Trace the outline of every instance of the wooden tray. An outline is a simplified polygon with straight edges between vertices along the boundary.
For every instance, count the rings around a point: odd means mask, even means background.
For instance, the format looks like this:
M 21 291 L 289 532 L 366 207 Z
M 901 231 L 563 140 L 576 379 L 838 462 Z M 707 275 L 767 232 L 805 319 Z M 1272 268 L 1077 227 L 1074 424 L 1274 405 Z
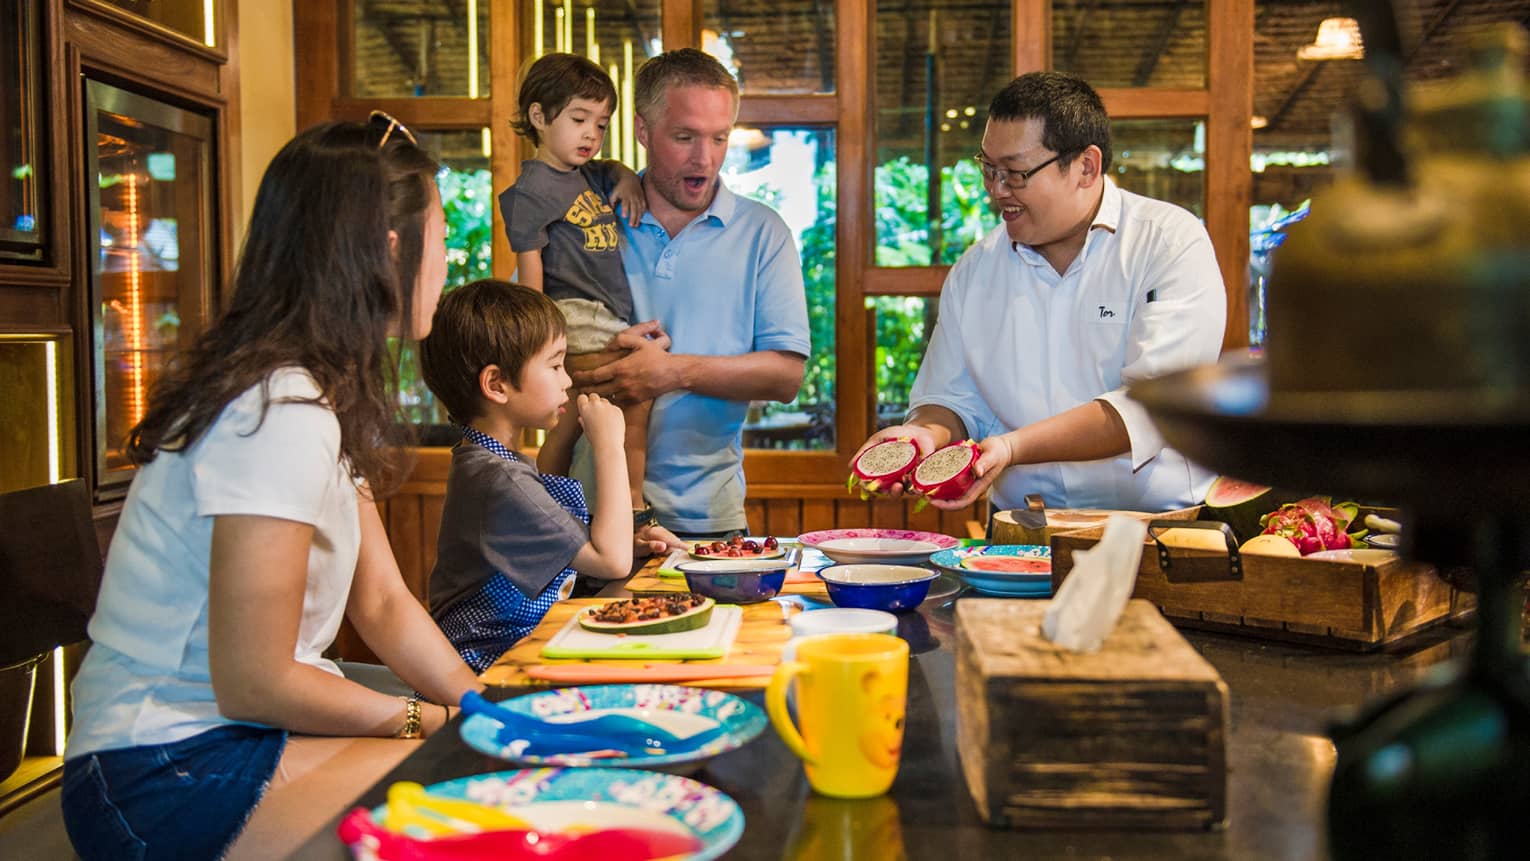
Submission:
M 1176 559 L 1192 570 L 1226 565 L 1226 552 L 1175 548 L 1171 553 L 1171 571 L 1162 569 L 1154 543 L 1146 541 L 1133 596 L 1152 602 L 1175 625 L 1364 651 L 1394 643 L 1436 625 L 1475 612 L 1475 597 L 1442 580 L 1433 566 L 1396 557 L 1378 565 L 1244 554 L 1240 579 L 1189 582 L 1172 573 Z M 1103 526 L 1052 535 L 1053 592 L 1072 570 L 1074 550 L 1092 548 L 1103 532 Z M 1199 506 L 1158 516 L 1183 520 L 1197 520 Z
M 540 657 L 544 645 L 565 626 L 575 613 L 589 606 L 607 603 L 610 599 L 571 599 L 555 603 L 539 626 L 529 635 L 502 656 L 479 677 L 488 685 L 522 687 L 549 686 L 545 683 L 529 678 L 524 671 L 526 667 L 544 664 L 604 664 L 631 667 L 632 661 L 610 660 L 550 660 Z M 741 606 L 743 614 L 738 633 L 726 656 L 716 661 L 681 661 L 672 662 L 702 665 L 710 663 L 733 664 L 780 664 L 783 647 L 791 636 L 786 609 L 775 601 Z M 731 679 L 723 678 L 686 683 L 692 686 L 722 689 L 762 689 L 768 684 L 769 676 Z

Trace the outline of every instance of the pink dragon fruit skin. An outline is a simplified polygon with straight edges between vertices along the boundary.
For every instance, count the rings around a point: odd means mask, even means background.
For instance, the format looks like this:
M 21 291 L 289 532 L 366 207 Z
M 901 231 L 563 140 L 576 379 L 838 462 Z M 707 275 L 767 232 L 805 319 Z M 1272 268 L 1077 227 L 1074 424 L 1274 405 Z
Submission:
M 979 446 L 971 440 L 965 440 L 940 448 L 922 461 L 912 474 L 910 484 L 914 492 L 929 499 L 946 500 L 959 499 L 977 479 L 974 467 L 981 452 Z M 947 472 L 926 476 L 928 469 L 926 461 L 933 465 L 939 463 L 958 467 Z
M 1279 535 L 1291 541 L 1303 556 L 1323 550 L 1349 548 L 1352 542 L 1344 530 L 1350 519 L 1349 512 L 1331 507 L 1325 498 L 1311 497 L 1282 507 L 1260 519 L 1265 533 Z

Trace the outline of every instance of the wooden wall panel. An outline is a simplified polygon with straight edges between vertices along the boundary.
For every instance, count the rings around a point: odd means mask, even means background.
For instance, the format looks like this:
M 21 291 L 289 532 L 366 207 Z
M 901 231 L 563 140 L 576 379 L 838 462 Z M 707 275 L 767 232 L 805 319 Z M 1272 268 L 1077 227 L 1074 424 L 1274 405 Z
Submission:
M 834 528 L 836 521 L 835 502 L 824 499 L 802 499 L 801 504 L 801 527 L 802 533 L 826 529 Z

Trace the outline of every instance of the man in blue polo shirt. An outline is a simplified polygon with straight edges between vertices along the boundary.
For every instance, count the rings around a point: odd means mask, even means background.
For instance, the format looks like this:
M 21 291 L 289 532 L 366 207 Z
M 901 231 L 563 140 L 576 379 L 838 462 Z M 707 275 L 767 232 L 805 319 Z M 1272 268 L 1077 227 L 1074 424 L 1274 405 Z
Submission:
M 613 347 L 632 351 L 622 359 L 574 378 L 575 383 L 625 403 L 656 399 L 650 423 L 645 493 L 658 520 L 677 534 L 692 538 L 717 536 L 745 529 L 742 427 L 750 400 L 793 401 L 800 387 L 810 343 L 801 261 L 788 226 L 770 207 L 733 195 L 718 179 L 738 109 L 738 83 L 715 58 L 695 49 L 679 49 L 653 57 L 639 71 L 635 84 L 636 138 L 647 150 L 648 166 L 642 178 L 649 208 L 636 228 L 624 223 L 623 262 L 633 293 L 636 319 L 647 320 L 616 337 Z

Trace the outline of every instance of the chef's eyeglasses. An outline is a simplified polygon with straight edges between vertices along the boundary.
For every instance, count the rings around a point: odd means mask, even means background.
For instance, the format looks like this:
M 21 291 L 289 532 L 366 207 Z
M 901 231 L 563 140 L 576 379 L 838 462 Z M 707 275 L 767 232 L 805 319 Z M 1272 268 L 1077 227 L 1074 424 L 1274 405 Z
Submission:
M 986 160 L 984 156 L 980 154 L 972 157 L 978 162 L 984 182 L 990 184 L 1001 182 L 1012 190 L 1020 190 L 1026 187 L 1030 178 L 1044 168 L 1056 162 L 1063 156 L 1059 153 L 1027 170 L 1013 170 L 999 167 Z
M 381 130 L 382 134 L 377 146 L 380 151 L 396 131 L 412 144 L 418 147 L 418 141 L 412 132 L 400 121 L 383 111 L 379 110 L 374 110 L 369 114 L 368 123 L 372 128 Z

